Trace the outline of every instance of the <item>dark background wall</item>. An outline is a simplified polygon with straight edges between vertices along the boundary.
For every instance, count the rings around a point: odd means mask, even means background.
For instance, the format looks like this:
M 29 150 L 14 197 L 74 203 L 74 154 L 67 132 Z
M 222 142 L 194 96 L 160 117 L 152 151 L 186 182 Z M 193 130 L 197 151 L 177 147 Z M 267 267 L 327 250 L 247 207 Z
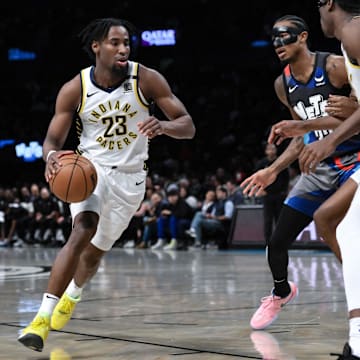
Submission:
M 72 2 L 28 1 L 23 4 L 16 2 L 0 4 L 0 55 L 2 72 L 0 86 L 0 140 L 10 138 L 20 141 L 43 140 L 54 108 L 55 97 L 61 85 L 76 75 L 81 68 L 89 65 L 89 60 L 80 48 L 77 33 L 90 21 L 98 17 L 121 17 L 131 21 L 140 29 L 176 28 L 178 44 L 174 47 L 137 47 L 133 52 L 134 59 L 160 71 L 165 75 L 176 94 L 183 100 L 194 119 L 197 129 L 197 135 L 193 141 L 178 141 L 162 137 L 152 142 L 150 168 L 154 171 L 175 176 L 182 172 L 200 176 L 221 166 L 232 172 L 238 171 L 246 174 L 252 171 L 254 161 L 263 154 L 262 145 L 272 124 L 289 116 L 276 98 L 273 89 L 273 81 L 282 69 L 271 46 L 255 49 L 250 44 L 255 40 L 270 40 L 270 30 L 275 19 L 286 14 L 295 14 L 304 18 L 310 26 L 310 48 L 341 53 L 337 40 L 324 38 L 320 27 L 316 1 L 293 2 L 287 1 L 251 1 L 247 2 L 196 0 L 179 2 L 154 0 L 150 1 L 103 1 L 96 4 Z M 42 180 L 44 165 L 42 160 L 27 164 L 16 158 L 12 147 L 0 148 L 0 185 Z M 7 57 L 8 48 L 18 48 L 37 53 L 37 59 L 33 61 L 8 62 Z M 72 146 L 76 141 L 71 134 L 67 146 Z

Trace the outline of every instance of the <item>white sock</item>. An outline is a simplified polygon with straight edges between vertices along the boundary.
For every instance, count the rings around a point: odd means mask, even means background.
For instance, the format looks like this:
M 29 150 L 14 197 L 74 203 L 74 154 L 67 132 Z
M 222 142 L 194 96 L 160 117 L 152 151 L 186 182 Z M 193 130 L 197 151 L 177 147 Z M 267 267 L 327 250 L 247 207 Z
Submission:
M 65 291 L 67 295 L 74 299 L 79 299 L 81 296 L 83 288 L 80 287 L 76 285 L 76 284 L 73 278 L 72 280 Z
M 359 233 L 360 229 L 360 224 L 358 220 L 360 209 L 360 187 L 358 186 L 349 208 L 345 216 L 336 229 L 336 235 L 342 255 L 343 264 L 342 265 L 344 284 L 348 310 L 350 312 L 356 309 L 360 309 L 360 289 L 358 285 L 358 276 L 360 269 L 360 263 L 358 259 L 358 255 L 360 251 Z M 360 357 L 360 317 L 358 317 L 349 319 L 349 344 L 352 350 L 353 355 Z
M 350 326 L 349 335 L 349 344 L 352 350 L 352 354 L 358 357 L 360 357 L 360 317 L 355 317 L 357 318 L 351 318 L 349 321 L 349 328 Z
M 40 313 L 45 315 L 50 316 L 52 315 L 53 311 L 59 300 L 60 299 L 56 296 L 48 293 L 44 293 L 42 302 L 40 308 L 38 312 L 40 315 Z
M 360 309 L 360 288 L 358 285 L 358 280 L 360 269 L 360 263 L 357 255 L 360 253 L 360 243 L 359 239 L 360 223 L 358 220 L 360 212 L 360 187 L 358 187 L 350 206 L 345 216 L 336 229 L 336 235 L 341 252 L 343 262 L 342 267 L 345 292 L 347 302 L 348 312 L 355 309 Z

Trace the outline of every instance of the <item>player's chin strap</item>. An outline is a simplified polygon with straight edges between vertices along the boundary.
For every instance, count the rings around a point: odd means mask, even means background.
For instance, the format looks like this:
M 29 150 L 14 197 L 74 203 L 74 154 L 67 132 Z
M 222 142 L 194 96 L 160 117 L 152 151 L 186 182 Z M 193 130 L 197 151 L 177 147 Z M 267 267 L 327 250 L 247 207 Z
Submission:
M 272 34 L 273 46 L 276 48 L 291 44 L 296 42 L 298 38 L 298 35 L 304 30 L 293 27 L 284 26 L 280 26 L 278 27 L 274 27 L 272 30 Z

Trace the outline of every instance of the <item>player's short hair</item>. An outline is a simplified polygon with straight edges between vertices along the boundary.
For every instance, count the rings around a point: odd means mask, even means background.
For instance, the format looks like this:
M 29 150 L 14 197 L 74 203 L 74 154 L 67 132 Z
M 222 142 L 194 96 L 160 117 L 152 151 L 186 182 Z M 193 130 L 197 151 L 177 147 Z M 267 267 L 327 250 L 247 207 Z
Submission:
M 309 32 L 309 28 L 307 24 L 304 19 L 298 16 L 294 15 L 286 15 L 277 19 L 274 23 L 274 24 L 282 21 L 288 21 L 292 23 L 294 27 L 296 27 L 299 31 L 300 32 L 304 31 Z
M 129 34 L 130 42 L 132 38 L 136 33 L 136 29 L 133 24 L 126 20 L 115 18 L 100 18 L 92 21 L 79 33 L 79 37 L 82 43 L 82 48 L 90 57 L 93 61 L 96 58 L 92 50 L 92 45 L 93 41 L 103 41 L 107 36 L 111 27 L 116 26 L 122 26 L 126 28 Z

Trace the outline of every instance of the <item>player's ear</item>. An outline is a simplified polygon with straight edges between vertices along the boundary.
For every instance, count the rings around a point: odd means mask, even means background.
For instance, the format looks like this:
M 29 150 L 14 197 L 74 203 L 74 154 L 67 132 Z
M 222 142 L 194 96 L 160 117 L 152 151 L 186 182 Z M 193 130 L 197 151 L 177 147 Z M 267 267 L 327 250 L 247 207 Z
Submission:
M 306 43 L 308 39 L 308 32 L 306 31 L 302 31 L 299 35 L 300 41 L 304 43 Z
M 97 53 L 99 50 L 99 43 L 97 41 L 93 41 L 91 45 L 92 51 L 95 53 L 93 54 L 97 54 Z

